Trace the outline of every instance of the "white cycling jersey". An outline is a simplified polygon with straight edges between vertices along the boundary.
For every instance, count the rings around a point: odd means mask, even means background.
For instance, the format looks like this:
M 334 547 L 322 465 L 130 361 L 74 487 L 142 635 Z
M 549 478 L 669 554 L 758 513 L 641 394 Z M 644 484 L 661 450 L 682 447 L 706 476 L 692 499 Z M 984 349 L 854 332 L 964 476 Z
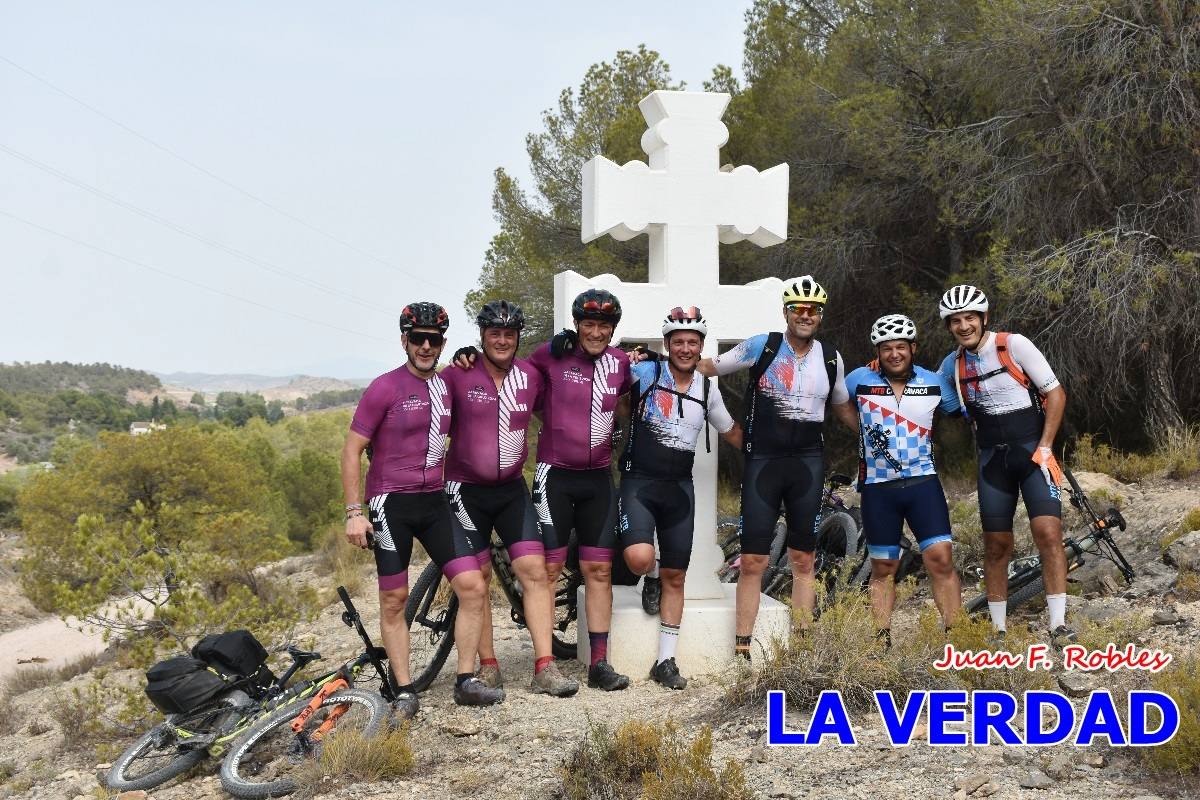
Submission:
M 959 388 L 973 412 L 988 415 L 1001 415 L 1033 407 L 1033 403 L 1028 390 L 1004 370 L 984 380 L 960 382 Z M 1031 387 L 1044 394 L 1059 386 L 1059 381 L 1042 353 L 1029 339 L 1019 334 L 1010 334 L 1007 339 L 1009 352 L 1015 362 L 1031 381 Z M 964 351 L 966 376 L 984 375 L 1003 368 L 997 351 L 995 335 L 990 331 L 985 333 L 982 341 L 976 352 Z M 957 348 L 945 358 L 939 370 L 951 386 L 955 385 Z

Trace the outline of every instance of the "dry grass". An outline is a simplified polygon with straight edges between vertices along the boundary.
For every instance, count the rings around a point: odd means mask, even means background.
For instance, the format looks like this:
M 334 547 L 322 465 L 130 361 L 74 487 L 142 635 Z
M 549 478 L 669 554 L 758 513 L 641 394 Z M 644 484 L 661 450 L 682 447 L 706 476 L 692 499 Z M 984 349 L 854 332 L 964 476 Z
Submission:
M 1082 436 L 1073 455 L 1073 464 L 1080 469 L 1108 474 L 1125 483 L 1137 482 L 1149 477 L 1163 476 L 1174 479 L 1182 479 L 1200 473 L 1200 428 L 1192 427 L 1170 430 L 1152 453 L 1133 453 L 1117 450 L 1089 435 Z
M 344 586 L 352 597 L 358 596 L 366 582 L 367 566 L 370 561 L 370 556 L 347 542 L 342 524 L 331 524 L 326 529 L 320 541 L 316 570 L 318 574 L 330 575 L 332 586 Z
M 364 737 L 359 731 L 351 730 L 339 731 L 324 743 L 319 757 L 306 763 L 296 776 L 300 788 L 296 796 L 308 797 L 353 784 L 397 780 L 411 773 L 415 765 L 415 758 L 410 745 L 407 725 L 391 729 L 375 737 Z
M 77 658 L 59 667 L 43 666 L 25 666 L 17 669 L 5 680 L 3 693 L 10 698 L 35 690 L 64 683 L 77 676 L 91 671 L 99 662 L 101 654 L 88 654 Z
M 1176 541 L 1192 531 L 1200 530 L 1200 507 L 1196 507 L 1187 512 L 1184 517 L 1176 527 L 1164 536 L 1160 543 L 1163 550 L 1165 550 Z
M 1194 775 L 1200 771 L 1200 657 L 1191 655 L 1175 661 L 1165 670 L 1152 679 L 1151 685 L 1155 689 L 1169 694 L 1179 706 L 1180 724 L 1176 735 L 1167 743 L 1156 747 L 1140 748 L 1140 752 L 1153 769 L 1176 776 Z
M 562 768 L 563 784 L 558 796 L 570 800 L 633 800 L 638 797 L 650 800 L 748 800 L 753 797 L 740 766 L 730 759 L 718 773 L 712 761 L 712 731 L 706 725 L 693 741 L 686 741 L 673 721 L 661 723 L 630 720 L 613 729 L 602 723 L 591 725 L 586 738 L 571 752 Z
M 1200 599 L 1200 573 L 1186 570 L 1179 573 L 1175 584 L 1173 590 L 1177 598 L 1183 602 L 1192 602 Z
M 950 520 L 954 538 L 953 549 L 955 565 L 961 575 L 982 564 L 985 550 L 979 511 L 977 503 L 960 500 L 956 500 L 950 504 Z

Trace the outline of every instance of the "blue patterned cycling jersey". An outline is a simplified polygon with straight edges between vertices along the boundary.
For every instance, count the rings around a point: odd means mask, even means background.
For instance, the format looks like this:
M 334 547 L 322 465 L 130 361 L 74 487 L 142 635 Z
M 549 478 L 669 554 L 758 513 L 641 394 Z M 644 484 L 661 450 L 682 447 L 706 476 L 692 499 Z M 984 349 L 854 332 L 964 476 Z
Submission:
M 878 372 L 867 367 L 859 367 L 846 376 L 847 391 L 854 397 L 860 420 L 860 484 L 882 483 L 895 480 L 936 474 L 932 441 L 934 413 L 939 408 L 946 414 L 958 412 L 959 404 L 954 388 L 942 375 L 915 365 L 913 378 L 907 384 L 901 398 L 897 399 L 888 381 Z

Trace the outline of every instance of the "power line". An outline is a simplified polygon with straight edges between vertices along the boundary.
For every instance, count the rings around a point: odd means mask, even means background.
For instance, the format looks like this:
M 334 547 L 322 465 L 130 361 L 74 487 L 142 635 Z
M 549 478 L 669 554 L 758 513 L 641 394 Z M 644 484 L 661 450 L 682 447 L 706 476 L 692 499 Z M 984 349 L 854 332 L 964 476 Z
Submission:
M 28 69 L 0 54 L 0 60 L 123 130 L 136 138 L 183 163 L 195 170 L 282 216 L 370 260 L 414 278 L 427 284 L 448 291 L 455 291 L 445 285 L 408 271 L 308 222 L 218 175 L 170 148 L 141 133 Z
M 0 150 L 21 161 L 78 188 L 85 190 L 111 203 L 169 229 L 273 273 L 286 277 L 391 317 L 394 313 L 388 309 L 363 301 L 354 295 L 294 273 L 267 261 L 255 257 L 177 224 L 170 220 L 138 207 L 42 162 L 0 143 Z
M 156 273 L 213 293 L 263 309 L 285 315 L 307 323 L 332 329 L 341 332 L 394 344 L 392 340 L 341 327 L 327 322 L 268 305 L 252 299 L 233 294 L 209 285 L 179 275 L 147 263 L 118 254 L 101 247 L 61 232 L 51 229 L 0 208 L 1 215 L 48 234 L 100 253 L 109 257 L 135 265 Z

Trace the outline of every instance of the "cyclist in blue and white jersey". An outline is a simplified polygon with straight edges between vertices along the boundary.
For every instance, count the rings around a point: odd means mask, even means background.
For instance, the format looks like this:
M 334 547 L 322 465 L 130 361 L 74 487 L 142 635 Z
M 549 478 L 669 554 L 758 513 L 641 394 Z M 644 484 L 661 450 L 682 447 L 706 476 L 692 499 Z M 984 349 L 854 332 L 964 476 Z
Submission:
M 878 357 L 871 365 L 857 368 L 846 376 L 846 388 L 857 409 L 860 454 L 859 485 L 863 522 L 871 565 L 870 594 L 878 636 L 890 646 L 890 623 L 895 601 L 894 577 L 899 567 L 901 531 L 906 521 L 918 540 L 926 571 L 930 575 L 934 599 L 946 628 L 952 625 L 961 607 L 960 582 L 953 564 L 950 521 L 946 498 L 935 469 L 932 438 L 934 412 L 955 413 L 960 409 L 954 388 L 941 375 L 914 364 L 916 349 L 916 326 L 907 316 L 892 313 L 875 321 L 869 335 Z

